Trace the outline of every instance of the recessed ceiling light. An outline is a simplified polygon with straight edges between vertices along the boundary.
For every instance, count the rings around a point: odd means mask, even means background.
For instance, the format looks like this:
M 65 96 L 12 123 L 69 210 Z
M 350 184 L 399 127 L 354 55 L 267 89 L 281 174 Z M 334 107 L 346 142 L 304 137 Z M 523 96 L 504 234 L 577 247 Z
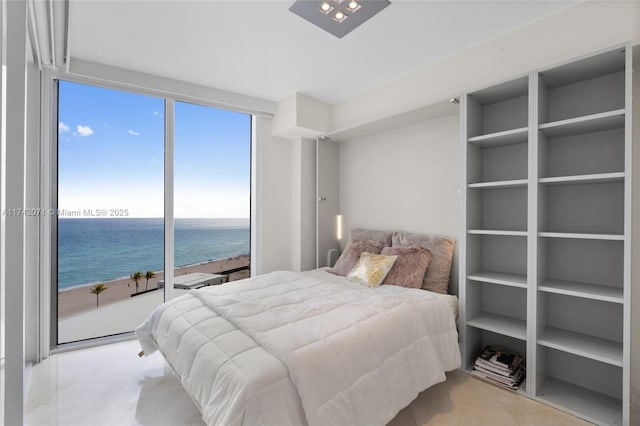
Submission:
M 299 16 L 339 38 L 343 37 L 387 7 L 392 3 L 388 0 L 358 0 L 296 0 L 289 10 Z
M 349 2 L 347 6 L 347 9 L 352 12 L 355 12 L 361 8 L 361 6 L 357 1 L 353 1 L 353 0 Z
M 326 15 L 327 14 L 329 14 L 334 8 L 329 3 L 325 2 L 323 2 L 320 7 L 320 12 L 321 12 Z
M 341 23 L 345 20 L 346 20 L 348 16 L 342 12 L 341 11 L 337 11 L 334 16 L 334 20 L 339 23 Z

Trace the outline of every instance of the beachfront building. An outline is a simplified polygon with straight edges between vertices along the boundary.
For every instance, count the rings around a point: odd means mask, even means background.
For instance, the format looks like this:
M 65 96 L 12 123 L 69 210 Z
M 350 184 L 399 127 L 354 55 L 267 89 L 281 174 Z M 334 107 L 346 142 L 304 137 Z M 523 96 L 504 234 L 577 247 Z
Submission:
M 333 265 L 357 228 L 445 235 L 457 240 L 447 291 L 461 301 L 456 307 L 462 365 L 395 415 L 390 424 L 483 424 L 505 412 L 504 424 L 640 424 L 640 264 L 632 254 L 640 250 L 640 187 L 630 173 L 640 160 L 630 141 L 640 138 L 637 62 L 640 57 L 640 3 L 636 1 L 493 2 L 401 1 L 109 1 L 2 1 L 0 184 L 0 424 L 202 424 L 202 408 L 194 404 L 167 362 L 158 354 L 139 360 L 134 331 L 158 306 L 199 288 L 224 286 L 277 271 L 307 271 Z M 500 343 L 525 355 L 531 373 L 518 392 L 491 399 L 496 389 L 467 375 L 484 345 Z

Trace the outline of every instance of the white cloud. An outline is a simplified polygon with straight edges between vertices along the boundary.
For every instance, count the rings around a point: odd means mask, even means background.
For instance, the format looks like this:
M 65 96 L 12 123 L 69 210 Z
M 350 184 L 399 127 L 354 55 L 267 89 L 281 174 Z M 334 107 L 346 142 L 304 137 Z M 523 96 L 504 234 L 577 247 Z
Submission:
M 131 129 L 129 129 L 128 132 L 129 135 L 134 136 L 138 136 L 142 133 L 138 132 L 137 132 Z
M 59 126 L 58 127 L 59 133 L 65 133 L 70 131 L 70 127 L 64 123 L 63 122 L 59 122 Z
M 155 116 L 159 116 L 163 115 L 161 113 L 157 111 L 153 111 L 153 115 Z
M 86 137 L 90 136 L 94 134 L 94 131 L 89 126 L 77 125 L 77 130 L 75 134 L 82 137 Z

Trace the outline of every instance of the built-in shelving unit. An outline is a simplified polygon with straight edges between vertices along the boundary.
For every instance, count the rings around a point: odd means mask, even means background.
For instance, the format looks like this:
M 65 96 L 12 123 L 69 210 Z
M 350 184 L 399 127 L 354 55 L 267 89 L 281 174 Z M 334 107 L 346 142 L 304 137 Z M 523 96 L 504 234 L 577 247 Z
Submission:
M 624 296 L 622 288 L 609 286 L 578 282 L 558 280 L 543 280 L 538 286 L 538 290 L 544 292 L 553 293 L 604 301 L 615 303 L 624 303 Z
M 484 330 L 495 332 L 507 336 L 524 340 L 526 337 L 526 321 L 519 319 L 497 314 L 483 312 L 466 321 L 468 325 Z
M 546 327 L 542 331 L 538 339 L 538 344 L 595 360 L 622 367 L 622 345 L 621 343 L 584 334 L 551 327 Z
M 601 234 L 579 233 L 572 233 L 550 232 L 540 232 L 537 234 L 541 237 L 550 238 L 561 238 L 584 239 L 592 239 L 621 241 L 625 239 L 624 235 L 612 234 Z
M 620 400 L 592 390 L 552 377 L 545 377 L 542 385 L 539 390 L 537 399 L 562 410 L 567 411 L 590 422 L 597 424 L 613 425 L 620 424 L 620 412 L 622 408 Z
M 630 303 L 631 47 L 622 47 L 540 71 L 504 83 L 465 94 L 462 99 L 463 182 L 467 183 L 463 199 L 463 232 L 460 263 L 461 343 L 464 369 L 469 370 L 484 345 L 495 344 L 523 354 L 527 361 L 527 382 L 520 392 L 597 424 L 628 425 L 630 393 Z
M 467 297 L 465 338 L 468 350 L 463 351 L 463 368 L 471 370 L 476 357 L 487 344 L 509 347 L 525 356 L 527 343 L 527 284 L 528 188 L 529 184 L 528 167 L 529 155 L 528 151 L 529 115 L 528 77 L 524 76 L 496 87 L 479 91 L 466 98 L 469 122 L 465 132 L 467 203 L 466 242 L 470 260 L 465 271 Z M 522 384 L 519 392 L 525 393 L 526 385 Z
M 538 183 L 549 185 L 563 185 L 576 184 L 599 183 L 603 183 L 624 182 L 625 177 L 624 172 L 614 172 L 610 173 L 603 173 L 583 175 L 576 175 L 540 178 Z
M 472 183 L 467 185 L 470 188 L 498 188 L 521 187 L 525 187 L 528 185 L 528 181 L 525 179 L 513 179 L 515 180 L 510 180 L 490 182 Z
M 527 236 L 527 231 L 511 231 L 499 230 L 477 229 L 472 230 L 468 230 L 468 234 L 485 235 L 493 235 L 514 236 Z
M 484 282 L 503 285 L 523 288 L 527 288 L 527 279 L 526 275 L 522 275 L 505 273 L 488 271 L 480 271 L 473 274 L 469 274 L 466 279 L 479 282 Z
M 486 134 L 469 138 L 469 142 L 482 147 L 491 147 L 515 144 L 522 143 L 526 143 L 528 135 L 528 126 L 516 129 L 508 130 L 494 133 Z
M 579 117 L 541 124 L 538 129 L 548 137 L 558 137 L 590 133 L 624 127 L 625 117 L 625 109 L 610 111 Z

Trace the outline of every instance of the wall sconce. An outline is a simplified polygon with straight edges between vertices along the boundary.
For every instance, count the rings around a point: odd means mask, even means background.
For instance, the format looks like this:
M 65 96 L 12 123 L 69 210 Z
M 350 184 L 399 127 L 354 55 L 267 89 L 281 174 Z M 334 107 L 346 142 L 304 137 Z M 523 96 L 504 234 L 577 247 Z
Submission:
M 342 239 L 343 233 L 343 227 L 342 216 L 343 215 L 339 214 L 336 217 L 336 237 L 339 243 Z

